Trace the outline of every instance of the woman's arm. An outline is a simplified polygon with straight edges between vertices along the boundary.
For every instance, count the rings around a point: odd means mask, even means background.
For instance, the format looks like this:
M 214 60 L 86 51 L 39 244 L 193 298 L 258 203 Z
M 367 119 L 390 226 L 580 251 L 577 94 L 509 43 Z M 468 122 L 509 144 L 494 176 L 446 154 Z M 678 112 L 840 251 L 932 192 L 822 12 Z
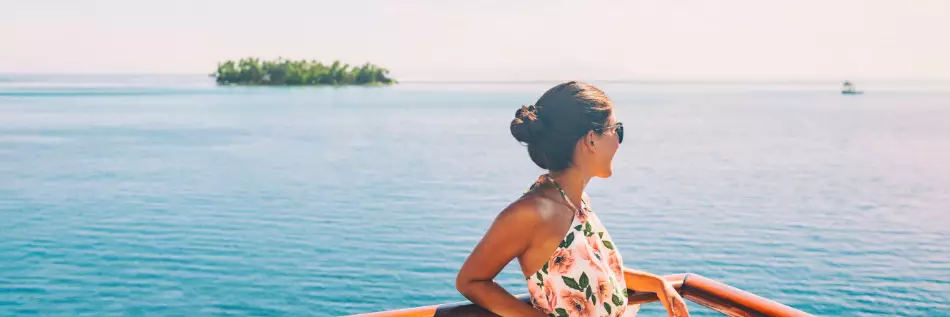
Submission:
M 661 277 L 650 273 L 624 268 L 623 272 L 627 289 L 638 291 L 655 293 L 668 312 L 669 317 L 687 317 L 689 314 L 685 302 L 668 281 Z
M 515 258 L 521 255 L 530 245 L 533 229 L 540 221 L 538 214 L 534 209 L 534 204 L 530 198 L 518 201 L 501 212 L 462 266 L 456 280 L 456 287 L 460 293 L 474 303 L 496 314 L 503 316 L 545 316 L 533 307 L 522 302 L 508 292 L 493 280 L 502 269 Z

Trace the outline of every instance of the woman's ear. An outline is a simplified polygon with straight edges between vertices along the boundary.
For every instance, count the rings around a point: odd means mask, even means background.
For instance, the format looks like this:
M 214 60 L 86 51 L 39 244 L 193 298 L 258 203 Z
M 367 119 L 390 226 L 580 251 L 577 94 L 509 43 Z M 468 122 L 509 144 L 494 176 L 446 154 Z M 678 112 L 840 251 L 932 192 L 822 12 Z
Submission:
M 584 139 L 585 145 L 588 149 L 589 151 L 593 152 L 595 149 L 595 144 L 593 134 L 593 132 L 589 132 L 585 135 Z

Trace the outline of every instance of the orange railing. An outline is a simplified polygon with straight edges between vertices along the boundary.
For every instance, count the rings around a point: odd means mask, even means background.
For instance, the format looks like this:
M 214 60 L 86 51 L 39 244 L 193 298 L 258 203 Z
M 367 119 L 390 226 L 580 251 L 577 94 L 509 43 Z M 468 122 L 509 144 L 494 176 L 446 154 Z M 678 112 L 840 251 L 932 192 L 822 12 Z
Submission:
M 756 316 L 775 317 L 785 317 L 812 316 L 804 312 L 782 304 L 695 274 L 678 274 L 663 276 L 687 299 L 728 316 L 739 317 Z M 421 307 L 356 315 L 362 317 L 438 317 L 447 316 L 456 317 L 497 316 L 480 307 L 467 302 L 454 303 Z M 657 297 L 654 293 L 629 292 L 628 297 L 629 304 L 643 304 L 658 301 Z M 527 303 L 529 299 L 528 294 L 518 295 L 518 298 Z

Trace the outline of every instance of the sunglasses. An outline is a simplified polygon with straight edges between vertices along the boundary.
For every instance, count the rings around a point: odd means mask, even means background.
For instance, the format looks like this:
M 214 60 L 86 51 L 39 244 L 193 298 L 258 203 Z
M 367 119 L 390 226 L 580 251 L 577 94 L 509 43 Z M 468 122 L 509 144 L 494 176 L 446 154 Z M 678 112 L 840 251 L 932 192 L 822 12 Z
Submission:
M 610 129 L 614 129 L 618 136 L 618 143 L 622 143 L 623 139 L 624 132 L 623 125 L 621 122 L 617 122 L 616 124 L 607 126 L 602 128 L 599 128 L 593 129 L 602 133 Z

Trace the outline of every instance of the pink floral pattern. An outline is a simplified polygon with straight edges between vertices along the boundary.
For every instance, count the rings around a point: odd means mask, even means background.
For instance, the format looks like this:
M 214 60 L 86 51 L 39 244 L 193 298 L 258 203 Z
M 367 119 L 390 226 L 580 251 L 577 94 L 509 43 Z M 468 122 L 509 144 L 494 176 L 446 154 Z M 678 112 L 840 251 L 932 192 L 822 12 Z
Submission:
M 595 283 L 594 292 L 600 300 L 611 298 L 614 290 L 614 285 L 610 283 L 609 279 L 600 278 L 596 284 Z
M 612 272 L 616 275 L 621 276 L 623 275 L 622 270 L 622 263 L 616 251 L 612 251 L 610 252 L 609 261 L 609 266 Z
M 581 259 L 587 263 L 590 267 L 597 270 L 601 272 L 605 272 L 605 268 L 602 265 L 600 259 L 595 256 L 594 252 L 591 251 L 592 248 L 587 244 L 579 243 L 577 247 L 578 250 L 575 251 Z
M 599 240 L 602 239 L 596 235 L 593 235 L 587 238 L 588 242 L 587 244 L 589 247 L 592 254 L 598 259 L 602 259 L 603 255 L 600 246 L 601 244 Z
M 583 200 L 581 207 L 575 209 L 575 216 L 570 228 L 549 260 L 539 271 L 528 277 L 528 289 L 533 307 L 551 317 L 592 317 L 635 316 L 639 309 L 638 305 L 627 305 L 622 259 L 605 228 Z M 560 190 L 559 185 L 547 175 L 543 175 L 534 185 L 532 189 L 546 182 L 550 182 Z M 562 190 L 561 195 L 567 200 Z
M 574 265 L 575 259 L 574 254 L 567 249 L 563 248 L 558 248 L 552 256 L 549 261 L 549 265 L 550 270 L 559 274 L 564 275 L 568 273 Z
M 528 283 L 528 287 L 531 298 L 531 302 L 533 306 L 542 312 L 546 314 L 551 314 L 553 311 L 552 306 L 545 296 L 547 295 L 543 292 L 542 287 L 534 283 Z
M 575 290 L 561 289 L 561 299 L 564 303 L 565 309 L 568 313 L 568 316 L 587 317 L 595 317 L 595 304 L 588 300 L 589 296 L 585 296 L 585 294 Z
M 543 288 L 544 293 L 543 294 L 547 301 L 547 305 L 552 309 L 557 306 L 558 302 L 558 298 L 556 295 L 555 287 L 556 283 L 555 284 L 551 278 L 545 278 Z
M 579 212 L 575 214 L 575 216 L 576 220 L 582 225 L 586 225 L 586 224 L 588 221 L 588 214 L 583 212 Z

